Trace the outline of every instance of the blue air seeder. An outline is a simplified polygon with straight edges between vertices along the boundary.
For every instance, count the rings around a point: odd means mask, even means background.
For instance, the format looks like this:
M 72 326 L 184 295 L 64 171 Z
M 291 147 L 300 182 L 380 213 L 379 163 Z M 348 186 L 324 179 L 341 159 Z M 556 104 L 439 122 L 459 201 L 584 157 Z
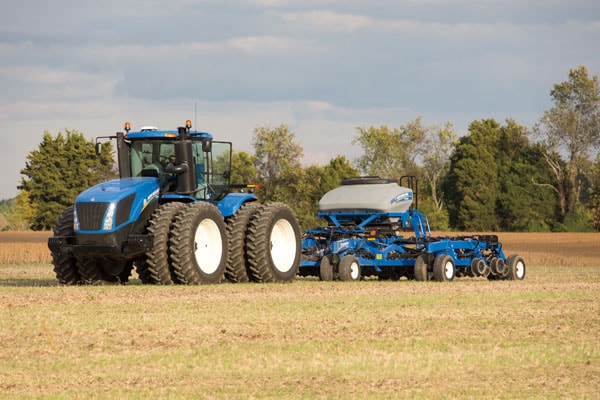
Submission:
M 432 237 L 427 217 L 413 207 L 414 194 L 412 188 L 416 188 L 416 177 L 401 177 L 399 186 L 395 180 L 372 177 L 359 177 L 343 180 L 341 186 L 325 194 L 320 201 L 317 216 L 327 220 L 328 226 L 305 230 L 302 246 L 302 256 L 299 273 L 304 276 L 319 276 L 322 281 L 332 280 L 353 281 L 369 276 L 376 276 L 382 279 L 398 279 L 403 276 L 421 281 L 431 280 L 448 281 L 461 276 L 482 276 L 491 279 L 523 280 L 526 270 L 524 259 L 516 254 L 506 258 L 496 235 L 477 235 L 450 237 Z M 411 228 L 415 234 L 405 237 L 400 233 Z

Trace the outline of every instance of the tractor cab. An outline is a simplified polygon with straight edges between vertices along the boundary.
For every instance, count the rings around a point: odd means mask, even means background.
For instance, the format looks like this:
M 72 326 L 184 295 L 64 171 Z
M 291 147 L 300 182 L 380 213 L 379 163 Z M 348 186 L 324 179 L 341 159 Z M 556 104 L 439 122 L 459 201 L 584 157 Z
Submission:
M 216 142 L 210 133 L 191 130 L 191 123 L 188 119 L 186 126 L 175 130 L 160 130 L 155 127 L 143 127 L 138 131 L 130 131 L 130 123 L 125 123 L 125 133 L 117 133 L 117 148 L 120 179 L 141 177 L 157 179 L 162 197 L 190 197 L 194 200 L 202 200 L 217 201 L 229 191 L 232 147 L 231 142 Z

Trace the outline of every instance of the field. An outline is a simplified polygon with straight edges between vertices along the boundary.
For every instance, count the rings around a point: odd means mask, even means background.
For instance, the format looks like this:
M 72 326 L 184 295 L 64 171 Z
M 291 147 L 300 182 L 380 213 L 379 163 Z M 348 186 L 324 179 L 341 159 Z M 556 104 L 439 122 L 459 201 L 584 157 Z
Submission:
M 161 287 L 141 285 L 137 279 L 125 286 L 60 287 L 55 281 L 45 244 L 48 234 L 12 233 L 0 236 L 0 398 L 257 398 L 356 398 L 415 398 L 419 399 L 454 398 L 600 398 L 600 234 L 499 234 L 507 254 L 520 253 L 529 264 L 525 281 L 488 281 L 484 279 L 461 278 L 449 283 L 402 281 L 326 282 L 303 278 L 291 284 L 227 284 L 194 287 L 174 286 Z

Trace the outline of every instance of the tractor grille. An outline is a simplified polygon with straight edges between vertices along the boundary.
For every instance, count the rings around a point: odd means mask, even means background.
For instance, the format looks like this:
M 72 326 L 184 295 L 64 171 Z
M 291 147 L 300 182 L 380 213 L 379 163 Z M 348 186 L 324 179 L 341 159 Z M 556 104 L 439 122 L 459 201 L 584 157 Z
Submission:
M 77 203 L 77 214 L 79 221 L 81 230 L 96 231 L 100 230 L 102 228 L 104 215 L 110 203 L 106 202 L 84 202 L 82 203 Z

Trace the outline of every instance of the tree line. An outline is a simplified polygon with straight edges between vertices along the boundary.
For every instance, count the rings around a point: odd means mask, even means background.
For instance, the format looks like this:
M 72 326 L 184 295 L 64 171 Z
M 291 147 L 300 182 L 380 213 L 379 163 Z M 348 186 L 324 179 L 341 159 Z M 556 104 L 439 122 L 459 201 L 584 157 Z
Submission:
M 419 183 L 419 209 L 428 216 L 434 230 L 485 231 L 599 231 L 600 226 L 600 91 L 597 76 L 590 77 L 586 68 L 581 66 L 570 70 L 566 81 L 554 85 L 550 92 L 554 107 L 545 112 L 531 130 L 511 119 L 501 122 L 490 119 L 475 120 L 470 124 L 466 135 L 459 138 L 450 121 L 440 125 L 427 125 L 419 118 L 398 127 L 378 126 L 358 127 L 351 144 L 361 147 L 361 154 L 353 161 L 340 154 L 324 165 L 302 166 L 303 149 L 287 125 L 256 127 L 252 143 L 254 152 L 233 152 L 231 183 L 260 183 L 256 193 L 262 201 L 281 201 L 294 208 L 304 228 L 321 224 L 315 215 L 319 199 L 328 191 L 338 186 L 343 179 L 359 175 L 373 175 L 397 179 L 405 175 L 417 176 Z M 100 158 L 94 154 L 94 143 L 75 130 L 53 136 L 46 132 L 38 149 L 29 153 L 16 199 L 0 202 L 0 229 L 51 229 L 61 211 L 73 202 L 77 194 L 96 183 L 116 176 L 111 144 L 107 142 Z

